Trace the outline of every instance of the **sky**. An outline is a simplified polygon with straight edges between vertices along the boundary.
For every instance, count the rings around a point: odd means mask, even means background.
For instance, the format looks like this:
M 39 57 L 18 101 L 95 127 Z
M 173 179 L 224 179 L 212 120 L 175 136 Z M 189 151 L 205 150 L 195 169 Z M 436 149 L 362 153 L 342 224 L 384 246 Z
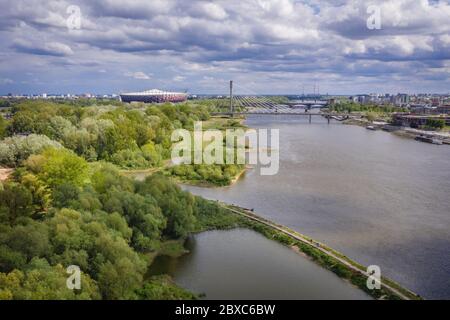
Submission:
M 315 84 L 320 93 L 339 94 L 378 93 L 450 93 L 450 0 L 322 0 L 116 0 L 60 0 L 56 1 L 36 0 L 0 0 L 0 94 L 81 93 L 103 94 L 145 90 L 154 88 L 210 94 L 227 93 L 229 80 L 234 80 L 236 94 L 290 94 L 313 93 Z

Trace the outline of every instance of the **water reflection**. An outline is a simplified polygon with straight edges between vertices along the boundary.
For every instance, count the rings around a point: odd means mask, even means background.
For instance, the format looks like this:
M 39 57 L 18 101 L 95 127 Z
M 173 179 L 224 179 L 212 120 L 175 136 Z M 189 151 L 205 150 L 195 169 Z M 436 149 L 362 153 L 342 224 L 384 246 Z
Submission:
M 249 230 L 237 229 L 238 230 L 206 232 L 190 238 L 186 245 L 191 252 L 180 258 L 158 257 L 149 271 L 149 275 L 167 273 L 173 276 L 178 284 L 195 292 L 206 294 L 206 299 L 371 299 L 365 293 L 342 280 L 332 273 L 323 269 L 306 258 L 296 253 L 292 250 Z

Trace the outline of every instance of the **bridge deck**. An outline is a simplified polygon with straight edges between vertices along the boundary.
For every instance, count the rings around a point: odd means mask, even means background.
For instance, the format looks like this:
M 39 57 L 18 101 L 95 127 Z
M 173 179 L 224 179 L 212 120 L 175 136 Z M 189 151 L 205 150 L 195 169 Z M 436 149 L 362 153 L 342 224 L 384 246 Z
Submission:
M 319 113 L 315 113 L 295 112 L 233 112 L 232 115 L 287 115 L 308 116 L 312 116 L 333 117 L 347 117 L 350 115 L 346 114 L 341 114 Z M 222 112 L 218 113 L 211 113 L 211 115 L 231 115 L 231 114 L 230 112 Z

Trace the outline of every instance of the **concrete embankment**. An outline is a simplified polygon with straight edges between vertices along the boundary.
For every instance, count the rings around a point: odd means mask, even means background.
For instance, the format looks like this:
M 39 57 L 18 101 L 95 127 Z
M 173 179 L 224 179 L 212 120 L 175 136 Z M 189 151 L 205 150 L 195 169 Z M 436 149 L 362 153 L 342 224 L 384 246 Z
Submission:
M 450 145 L 450 132 L 430 131 L 404 127 L 400 127 L 387 124 L 379 124 L 375 122 L 373 124 L 365 119 L 352 118 L 347 120 L 343 121 L 343 124 L 350 125 L 355 125 L 363 127 L 373 126 L 375 130 L 383 130 L 394 134 L 401 137 L 407 138 L 414 139 L 418 136 L 423 135 L 431 137 L 440 140 L 444 144 Z
M 342 254 L 314 240 L 286 227 L 275 223 L 259 216 L 247 209 L 221 203 L 223 207 L 227 209 L 231 212 L 242 216 L 250 220 L 261 224 L 292 239 L 317 251 L 336 261 L 352 272 L 365 279 L 366 279 L 370 276 L 362 265 L 358 264 Z M 392 296 L 399 299 L 408 300 L 412 300 L 421 299 L 418 295 L 407 289 L 402 287 L 398 284 L 388 278 L 382 277 L 381 284 L 382 288 Z M 358 281 L 357 286 L 366 291 L 365 282 Z M 384 299 L 384 296 L 379 296 L 373 292 L 367 292 L 375 297 L 375 298 Z M 299 247 L 298 249 L 303 250 Z

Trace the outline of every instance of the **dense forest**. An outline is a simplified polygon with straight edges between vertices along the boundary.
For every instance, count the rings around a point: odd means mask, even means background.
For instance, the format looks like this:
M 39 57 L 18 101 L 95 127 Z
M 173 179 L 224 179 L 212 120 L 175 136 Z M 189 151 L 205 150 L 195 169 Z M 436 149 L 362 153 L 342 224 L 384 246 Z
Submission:
M 23 156 L 27 156 L 26 152 L 36 150 L 23 150 L 28 147 L 34 148 L 54 142 L 58 143 L 90 162 L 104 160 L 115 164 L 123 168 L 146 168 L 159 165 L 162 159 L 166 159 L 170 157 L 171 134 L 174 129 L 181 128 L 192 129 L 194 121 L 206 120 L 209 116 L 207 109 L 201 106 L 193 106 L 185 104 L 176 107 L 172 105 L 150 106 L 81 106 L 55 103 L 44 101 L 26 101 L 13 107 L 11 111 L 13 115 L 11 120 L 5 129 L 5 134 L 12 137 L 0 143 L 1 153 L 0 163 L 9 166 L 17 166 L 23 160 Z
M 155 173 L 143 181 L 137 181 L 122 175 L 119 169 L 149 168 L 160 166 L 170 155 L 171 143 L 170 138 L 173 128 L 192 129 L 194 121 L 209 119 L 207 107 L 187 104 L 152 106 L 84 106 L 42 101 L 26 101 L 11 107 L 11 119 L 0 121 L 0 133 L 5 137 L 0 143 L 0 165 L 15 169 L 10 178 L 0 184 L 0 299 L 190 299 L 196 296 L 178 287 L 167 276 L 145 277 L 152 256 L 160 251 L 166 241 L 185 238 L 189 233 L 214 228 L 231 226 L 238 223 L 238 218 L 231 216 L 215 203 L 196 197 L 182 190 L 163 173 Z M 66 267 L 77 264 L 82 271 L 82 285 L 80 290 L 68 290 L 66 286 Z M 223 181 L 219 174 L 231 170 L 225 166 L 219 170 L 209 169 L 211 177 Z M 208 180 L 208 173 L 200 178 Z
M 193 130 L 195 121 L 207 121 L 210 117 L 207 105 L 188 103 L 175 106 L 170 104 L 158 105 L 99 105 L 91 106 L 91 102 L 56 103 L 45 101 L 26 101 L 11 107 L 12 117 L 8 124 L 1 116 L 0 135 L 8 137 L 0 142 L 0 165 L 8 167 L 17 167 L 32 154 L 36 154 L 48 147 L 69 149 L 89 162 L 102 161 L 110 162 L 125 170 L 157 168 L 164 167 L 171 155 L 171 135 L 174 129 Z M 169 175 L 177 176 L 181 180 L 206 182 L 217 185 L 227 185 L 244 167 L 236 165 L 199 166 L 185 165 L 182 169 L 168 168 L 164 172 Z M 186 175 L 187 170 L 192 173 Z

